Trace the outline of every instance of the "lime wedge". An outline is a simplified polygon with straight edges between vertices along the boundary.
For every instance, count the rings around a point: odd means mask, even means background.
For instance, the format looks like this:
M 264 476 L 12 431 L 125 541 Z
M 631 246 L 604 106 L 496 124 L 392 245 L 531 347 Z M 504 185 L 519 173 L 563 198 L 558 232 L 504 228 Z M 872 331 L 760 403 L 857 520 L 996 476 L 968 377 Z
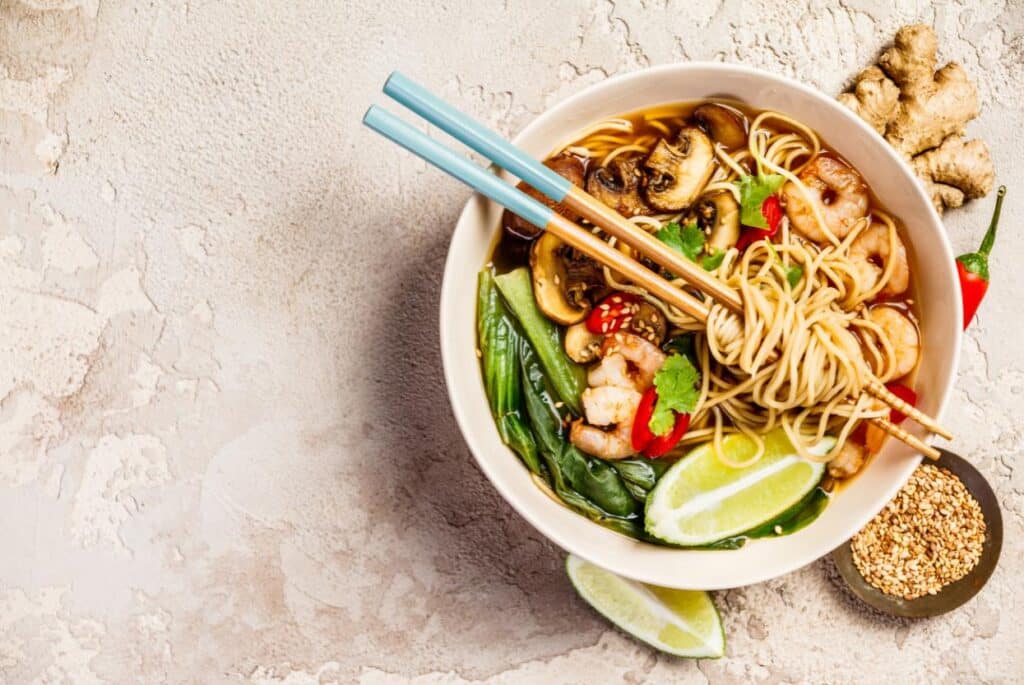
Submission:
M 717 658 L 723 656 L 725 647 L 724 633 L 719 615 L 708 593 L 703 591 L 679 590 L 644 584 L 622 578 L 570 554 L 566 562 L 568 575 L 580 596 L 595 609 L 618 627 L 632 636 L 662 651 L 678 656 L 694 658 Z
M 799 457 L 784 432 L 780 428 L 764 436 L 766 451 L 760 460 L 748 467 L 733 468 L 722 462 L 710 441 L 694 449 L 665 473 L 648 496 L 646 506 L 646 530 L 650 535 L 672 544 L 688 546 L 707 545 L 744 532 L 776 518 L 802 501 L 821 480 L 826 464 L 808 461 Z M 754 441 L 742 434 L 731 434 L 721 442 L 727 460 L 741 463 L 754 455 L 756 447 Z M 812 448 L 811 453 L 825 455 L 835 442 L 834 438 L 828 437 Z

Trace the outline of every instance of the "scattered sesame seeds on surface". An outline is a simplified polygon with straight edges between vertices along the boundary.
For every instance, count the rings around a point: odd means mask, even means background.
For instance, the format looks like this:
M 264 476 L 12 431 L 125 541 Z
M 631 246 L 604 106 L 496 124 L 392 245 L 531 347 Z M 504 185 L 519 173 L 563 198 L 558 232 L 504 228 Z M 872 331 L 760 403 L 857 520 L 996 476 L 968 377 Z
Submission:
M 854 564 L 868 583 L 887 594 L 909 600 L 938 593 L 943 587 L 964 577 L 977 565 L 983 550 L 986 533 L 986 525 L 980 506 L 961 481 L 948 470 L 931 465 L 921 465 L 906 484 L 878 515 L 853 537 L 851 544 Z

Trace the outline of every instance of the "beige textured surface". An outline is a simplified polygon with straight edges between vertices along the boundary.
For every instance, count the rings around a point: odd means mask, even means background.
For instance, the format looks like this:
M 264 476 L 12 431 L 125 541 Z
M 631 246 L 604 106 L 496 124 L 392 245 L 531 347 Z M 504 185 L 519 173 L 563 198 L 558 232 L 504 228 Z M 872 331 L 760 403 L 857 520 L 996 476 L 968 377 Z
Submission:
M 1024 149 L 1024 7 L 1021 3 L 848 0 L 842 3 L 686 2 L 666 8 L 661 2 L 323 2 L 0 0 L 0 681 L 7 683 L 458 683 L 1020 682 L 1024 509 L 1020 276 Z M 934 21 L 947 58 L 959 59 L 979 81 L 986 109 L 971 131 L 989 140 L 1002 181 L 1013 185 L 993 270 L 997 284 L 966 341 L 950 424 L 961 437 L 956 445 L 989 475 L 1005 507 L 1007 533 L 1002 564 L 984 594 L 956 613 L 928 622 L 904 623 L 874 617 L 841 594 L 825 561 L 768 584 L 718 594 L 730 643 L 727 659 L 696 663 L 660 657 L 617 633 L 576 599 L 562 572 L 562 555 L 504 505 L 473 464 L 450 415 L 438 365 L 435 304 L 448 233 L 467 191 L 362 129 L 358 119 L 390 68 L 401 68 L 504 132 L 514 132 L 547 105 L 611 74 L 683 59 L 741 60 L 837 92 L 903 22 Z M 978 241 L 991 205 L 986 201 L 946 217 L 958 252 Z

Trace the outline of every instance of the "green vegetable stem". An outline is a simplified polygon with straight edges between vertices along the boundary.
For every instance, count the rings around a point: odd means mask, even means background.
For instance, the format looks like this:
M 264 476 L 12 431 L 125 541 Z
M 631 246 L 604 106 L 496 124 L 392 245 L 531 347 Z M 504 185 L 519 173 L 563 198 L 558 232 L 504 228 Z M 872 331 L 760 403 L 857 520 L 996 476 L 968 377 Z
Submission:
M 494 278 L 498 289 L 518 321 L 523 332 L 536 352 L 545 373 L 553 389 L 560 399 L 575 415 L 580 415 L 582 411 L 580 396 L 585 386 L 585 377 L 583 368 L 571 361 L 565 353 L 558 327 L 541 313 L 535 301 L 529 271 L 525 266 Z
M 541 466 L 535 442 L 520 413 L 522 405 L 522 390 L 519 366 L 519 355 L 522 344 L 521 337 L 507 313 L 495 285 L 493 273 L 486 268 L 479 274 L 477 324 L 482 368 L 486 393 L 501 439 L 520 455 L 527 467 L 534 473 L 541 473 Z

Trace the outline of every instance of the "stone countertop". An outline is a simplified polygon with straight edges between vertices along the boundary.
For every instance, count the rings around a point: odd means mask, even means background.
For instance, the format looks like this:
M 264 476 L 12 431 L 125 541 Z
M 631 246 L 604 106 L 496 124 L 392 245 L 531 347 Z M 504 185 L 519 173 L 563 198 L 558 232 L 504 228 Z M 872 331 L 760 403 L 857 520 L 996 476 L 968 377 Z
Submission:
M 7 683 L 445 683 L 735 683 L 1020 682 L 1024 507 L 1020 271 L 1024 158 L 1024 4 L 853 0 L 841 3 L 659 2 L 317 2 L 8 0 L 0 3 L 0 502 L 0 681 Z M 728 658 L 696 662 L 666 658 L 625 637 L 577 600 L 563 573 L 563 555 L 506 506 L 475 466 L 450 413 L 441 373 L 436 329 L 438 290 L 449 233 L 468 191 L 362 128 L 359 118 L 389 71 L 399 67 L 504 133 L 513 133 L 551 104 L 611 75 L 651 65 L 698 59 L 737 61 L 804 80 L 827 93 L 839 92 L 905 22 L 934 23 L 945 59 L 960 60 L 979 83 L 985 110 L 968 131 L 990 143 L 1001 180 L 1012 187 L 992 268 L 996 284 L 966 338 L 949 423 L 960 437 L 955 446 L 985 472 L 1003 502 L 1007 535 L 1001 565 L 983 593 L 960 611 L 933 620 L 909 623 L 874 616 L 840 590 L 827 559 L 769 583 L 716 594 L 728 635 Z M 948 214 L 945 222 L 958 253 L 977 244 L 991 210 L 991 199 Z

